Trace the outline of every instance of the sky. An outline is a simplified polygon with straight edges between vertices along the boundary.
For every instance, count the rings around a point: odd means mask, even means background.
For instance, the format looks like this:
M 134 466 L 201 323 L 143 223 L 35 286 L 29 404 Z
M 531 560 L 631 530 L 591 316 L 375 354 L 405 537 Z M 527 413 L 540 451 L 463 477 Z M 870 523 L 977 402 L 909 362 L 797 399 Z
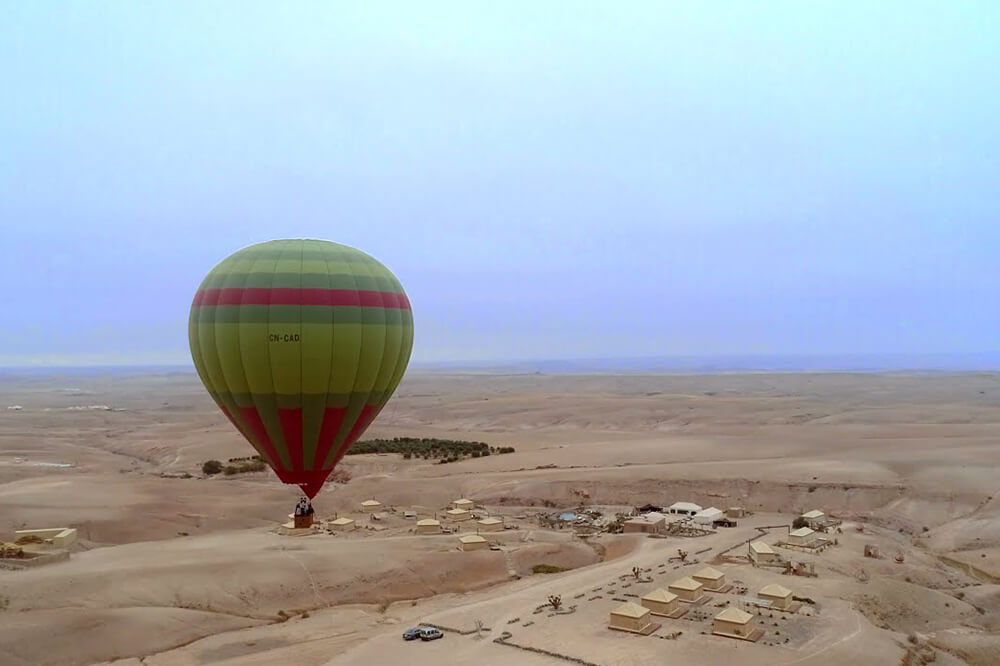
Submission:
M 1000 195 L 1000 3 L 985 2 L 502 2 L 30 2 L 0 1 L 0 365 L 188 364 L 187 320 L 191 299 L 205 273 L 230 253 L 253 242 L 286 237 L 324 238 L 360 248 L 386 264 L 403 283 L 415 312 L 414 362 L 657 356 L 970 353 L 1000 351 Z

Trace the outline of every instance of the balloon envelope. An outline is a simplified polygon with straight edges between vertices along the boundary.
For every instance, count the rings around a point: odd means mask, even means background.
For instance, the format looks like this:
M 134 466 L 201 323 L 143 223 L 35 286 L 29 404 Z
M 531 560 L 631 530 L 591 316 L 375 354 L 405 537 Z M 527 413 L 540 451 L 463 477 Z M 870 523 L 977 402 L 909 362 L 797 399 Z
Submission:
M 349 447 L 354 444 L 390 398 L 407 368 L 413 341 L 413 321 L 409 302 L 397 278 L 381 263 L 357 249 L 327 241 L 298 239 L 269 241 L 241 249 L 217 265 L 204 279 L 194 298 L 189 319 L 189 345 L 198 374 L 218 406 L 284 482 L 298 485 L 313 498 Z

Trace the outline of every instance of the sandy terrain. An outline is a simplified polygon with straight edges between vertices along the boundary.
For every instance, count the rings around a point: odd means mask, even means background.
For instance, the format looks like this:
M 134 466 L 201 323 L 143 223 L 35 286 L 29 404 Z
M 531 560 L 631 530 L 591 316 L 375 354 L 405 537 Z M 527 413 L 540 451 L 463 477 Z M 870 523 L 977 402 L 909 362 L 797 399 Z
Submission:
M 193 375 L 0 378 L 0 541 L 22 527 L 73 526 L 81 534 L 69 561 L 24 569 L 0 568 L 0 665 L 118 664 L 156 666 L 389 663 L 399 657 L 412 663 L 555 664 L 569 662 L 493 642 L 507 631 L 511 643 L 601 664 L 724 664 L 737 655 L 746 664 L 900 664 L 908 646 L 935 651 L 937 664 L 1000 664 L 1000 376 L 991 374 L 753 374 L 688 376 L 454 375 L 413 373 L 368 435 L 444 436 L 514 446 L 517 453 L 441 465 L 389 455 L 349 456 L 343 465 L 354 477 L 347 485 L 331 485 L 314 501 L 320 516 L 349 515 L 364 527 L 348 534 L 293 537 L 276 533 L 298 495 L 269 473 L 201 478 L 202 461 L 247 455 L 249 448 L 217 411 Z M 709 620 L 664 620 L 654 636 L 637 637 L 606 629 L 608 613 L 622 594 L 644 593 L 694 569 L 667 560 L 683 547 L 753 589 L 777 581 L 817 604 L 784 620 L 767 619 L 765 638 L 755 644 L 711 636 Z M 681 499 L 723 507 L 742 504 L 756 512 L 733 528 L 695 539 L 603 535 L 585 542 L 566 530 L 545 530 L 531 517 L 538 512 L 587 504 L 623 507 Z M 820 554 L 783 553 L 815 567 L 817 578 L 791 577 L 718 554 L 757 534 L 756 526 L 789 524 L 800 512 L 818 507 L 845 520 L 836 545 Z M 398 513 L 374 526 L 359 512 L 359 502 L 374 496 L 386 505 L 435 516 L 461 495 L 517 526 L 492 538 L 503 550 L 461 553 L 454 535 L 418 536 Z M 441 642 L 401 641 L 402 629 L 421 621 L 470 632 L 477 618 L 490 629 L 483 637 L 449 631 Z M 533 613 L 554 592 L 575 608 L 571 614 Z M 626 588 L 620 578 L 634 566 L 649 569 L 653 580 Z M 530 574 L 535 563 L 564 567 L 564 574 Z M 732 593 L 712 600 L 709 611 L 740 602 Z M 879 545 L 883 559 L 861 556 L 865 544 Z M 682 630 L 676 641 L 657 638 Z M 781 540 L 780 528 L 764 539 Z

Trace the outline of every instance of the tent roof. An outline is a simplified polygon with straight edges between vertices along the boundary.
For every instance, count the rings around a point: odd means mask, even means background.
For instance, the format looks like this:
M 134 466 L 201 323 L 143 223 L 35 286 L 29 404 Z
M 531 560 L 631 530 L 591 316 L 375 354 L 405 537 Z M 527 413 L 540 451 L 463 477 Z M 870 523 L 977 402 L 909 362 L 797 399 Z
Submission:
M 721 578 L 726 574 L 712 567 L 705 567 L 694 574 L 694 578 L 702 578 L 714 580 Z
M 499 524 L 503 522 L 502 520 L 494 517 L 488 517 L 478 521 L 479 524 L 484 524 L 488 525 Z
M 703 508 L 701 506 L 690 502 L 679 501 L 672 504 L 669 508 L 673 510 L 699 511 Z
M 801 515 L 804 518 L 819 518 L 825 515 L 821 510 L 815 509 Z
M 622 604 L 611 611 L 611 615 L 618 615 L 636 619 L 641 618 L 649 614 L 650 610 L 630 601 Z
M 467 514 L 470 512 L 464 509 L 454 508 L 448 510 L 447 513 L 451 515 L 462 515 Z
M 695 516 L 711 516 L 720 515 L 724 513 L 723 511 L 715 507 L 709 507 L 698 512 Z
M 473 501 L 465 498 L 459 498 L 461 499 L 454 500 L 452 504 L 465 505 L 473 504 Z
M 664 603 L 669 603 L 677 599 L 677 595 L 670 592 L 662 588 L 658 588 L 650 592 L 642 597 L 643 600 L 647 600 Z
M 753 615 L 733 606 L 731 606 L 718 613 L 715 617 L 715 619 L 738 624 L 746 624 L 754 617 Z
M 801 537 L 806 537 L 816 532 L 810 528 L 806 527 L 803 527 L 790 532 L 790 536 Z
M 464 544 L 485 542 L 487 540 L 481 536 L 474 534 L 467 534 L 459 537 L 459 541 Z
M 435 519 L 423 519 L 416 522 L 417 526 L 440 526 L 440 522 Z
M 345 525 L 354 523 L 355 522 L 352 518 L 341 517 L 331 521 L 332 524 L 337 525 Z
M 785 598 L 791 595 L 792 591 L 779 584 L 769 584 L 759 590 L 758 595 Z
M 766 543 L 762 541 L 755 541 L 750 544 L 750 548 L 755 552 L 760 553 L 773 554 L 775 551 Z
M 693 590 L 698 590 L 702 588 L 702 584 L 690 577 L 684 577 L 669 584 L 669 587 L 679 589 L 692 591 Z
M 381 506 L 381 503 L 376 500 L 372 499 L 368 500 L 366 500 L 362 502 L 361 503 L 362 506 Z

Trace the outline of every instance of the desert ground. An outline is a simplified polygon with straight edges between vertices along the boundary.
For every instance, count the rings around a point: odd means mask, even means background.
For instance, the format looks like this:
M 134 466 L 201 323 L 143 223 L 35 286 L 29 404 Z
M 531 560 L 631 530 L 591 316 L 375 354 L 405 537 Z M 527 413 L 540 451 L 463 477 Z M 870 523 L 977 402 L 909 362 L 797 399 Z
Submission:
M 201 463 L 253 453 L 209 399 L 194 373 L 0 376 L 0 541 L 13 542 L 15 529 L 75 527 L 79 537 L 66 560 L 34 565 L 0 559 L 0 665 L 227 666 L 284 663 L 308 666 L 366 664 L 626 665 L 647 663 L 781 665 L 1000 664 L 1000 374 L 912 374 L 512 375 L 411 372 L 365 438 L 411 436 L 477 440 L 516 451 L 447 464 L 393 454 L 347 456 L 348 483 L 330 483 L 314 501 L 318 518 L 353 517 L 359 529 L 335 534 L 323 528 L 303 533 L 281 529 L 299 494 L 267 472 L 205 476 Z M 745 506 L 752 514 L 700 536 L 595 533 L 586 536 L 539 521 L 539 514 L 593 508 L 611 516 L 647 503 L 664 507 L 679 500 L 717 507 Z M 656 632 L 643 636 L 608 629 L 610 610 L 710 564 L 749 592 L 714 593 L 680 619 L 656 617 Z M 814 578 L 749 564 L 746 541 L 783 542 L 795 517 L 816 508 L 840 520 L 823 551 L 774 548 L 782 557 L 812 567 Z M 456 534 L 417 535 L 403 511 L 438 518 L 459 496 L 471 499 L 481 513 L 501 517 L 509 529 L 483 535 L 500 549 L 460 552 Z M 750 608 L 765 633 L 756 643 L 711 635 L 712 616 L 726 606 Z M 792 614 L 745 605 L 757 588 L 778 582 L 806 601 Z M 403 642 L 401 632 L 422 623 L 443 628 L 443 640 Z M 386 508 L 382 520 L 372 522 L 359 505 L 372 497 Z M 543 606 L 551 594 L 564 601 L 559 613 Z M 882 558 L 864 558 L 864 545 L 877 545 Z M 474 522 L 455 525 L 458 533 L 475 532 Z M 562 571 L 533 574 L 539 564 Z

